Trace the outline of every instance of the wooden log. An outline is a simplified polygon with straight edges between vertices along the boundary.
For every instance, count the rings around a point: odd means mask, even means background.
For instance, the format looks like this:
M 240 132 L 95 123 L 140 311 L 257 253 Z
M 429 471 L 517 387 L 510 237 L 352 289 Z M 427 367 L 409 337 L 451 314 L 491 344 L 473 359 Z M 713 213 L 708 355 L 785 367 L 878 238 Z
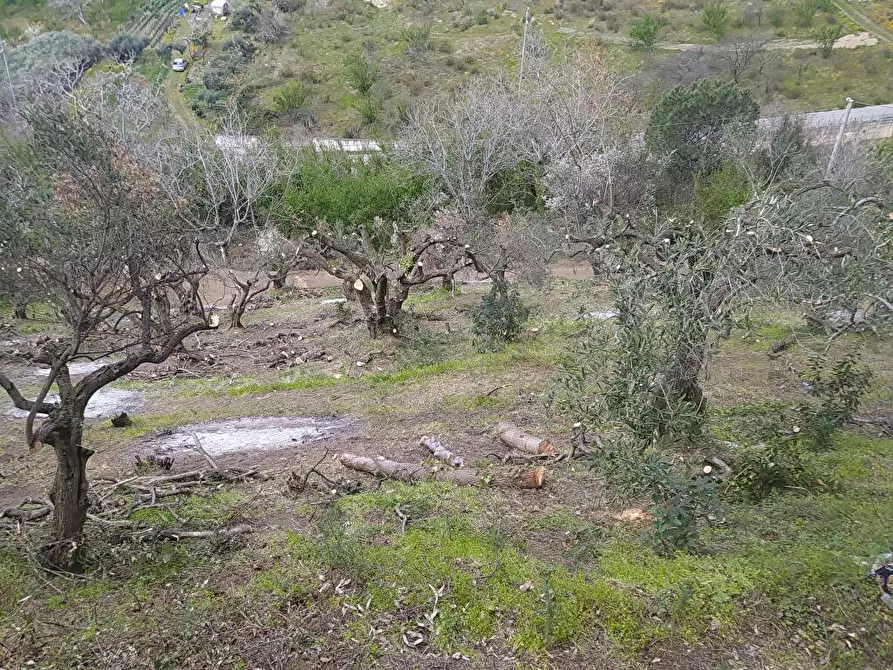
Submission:
M 767 353 L 770 358 L 777 358 L 788 348 L 798 340 L 795 335 L 791 334 L 783 338 L 772 342 Z
M 424 447 L 437 459 L 454 468 L 461 468 L 465 465 L 463 459 L 442 445 L 436 437 L 430 436 L 423 436 L 420 440 L 420 446 Z
M 453 470 L 438 470 L 414 464 L 387 460 L 380 456 L 375 458 L 360 456 L 344 452 L 336 458 L 342 466 L 386 479 L 392 479 L 405 482 L 436 481 L 451 483 L 461 486 L 491 485 L 529 489 L 537 489 L 542 487 L 545 476 L 545 468 L 541 466 L 530 470 L 523 470 L 509 476 L 499 475 L 494 477 L 487 473 L 474 468 L 464 468 Z
M 555 454 L 554 446 L 547 440 L 535 436 L 528 433 L 508 422 L 500 422 L 496 427 L 496 431 L 501 441 L 506 445 L 512 448 L 529 453 L 536 454 Z

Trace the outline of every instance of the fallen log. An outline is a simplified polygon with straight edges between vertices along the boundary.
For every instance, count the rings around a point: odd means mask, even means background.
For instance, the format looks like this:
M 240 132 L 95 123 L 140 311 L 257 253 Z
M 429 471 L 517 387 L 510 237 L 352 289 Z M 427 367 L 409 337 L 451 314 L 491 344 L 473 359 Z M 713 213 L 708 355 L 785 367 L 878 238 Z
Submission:
M 10 518 L 17 519 L 22 522 L 39 520 L 49 515 L 54 509 L 50 506 L 43 506 L 29 509 L 23 508 L 10 508 L 0 509 L 0 518 Z
M 545 468 L 541 466 L 528 470 L 517 472 L 511 475 L 493 476 L 489 473 L 473 468 L 465 468 L 453 470 L 439 470 L 409 463 L 392 461 L 379 457 L 373 458 L 344 453 L 336 457 L 342 466 L 382 478 L 408 482 L 435 481 L 451 483 L 461 486 L 480 486 L 493 485 L 526 489 L 540 489 L 544 481 Z
M 464 465 L 464 460 L 460 457 L 448 449 L 438 441 L 436 437 L 430 436 L 423 436 L 420 440 L 420 446 L 424 447 L 437 459 L 454 468 L 462 468 Z
M 767 353 L 770 358 L 777 358 L 788 348 L 797 341 L 796 335 L 791 334 L 783 338 L 772 342 Z
M 555 454 L 554 446 L 547 440 L 535 436 L 528 433 L 508 422 L 500 422 L 496 427 L 496 431 L 500 440 L 507 446 L 522 451 L 534 454 Z

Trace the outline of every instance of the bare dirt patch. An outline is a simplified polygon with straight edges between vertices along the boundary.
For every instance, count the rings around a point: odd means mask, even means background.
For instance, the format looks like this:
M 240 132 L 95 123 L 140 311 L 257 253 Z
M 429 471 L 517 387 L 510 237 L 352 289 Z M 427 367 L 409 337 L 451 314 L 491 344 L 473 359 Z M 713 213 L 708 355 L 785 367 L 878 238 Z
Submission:
M 143 406 L 143 397 L 141 392 L 133 390 L 128 390 L 111 387 L 104 387 L 93 395 L 86 407 L 85 418 L 103 418 L 110 417 L 123 411 L 132 412 Z M 6 413 L 13 417 L 22 419 L 28 417 L 28 411 L 12 408 Z M 59 400 L 58 394 L 50 392 L 46 398 L 46 402 L 55 402 Z M 46 416 L 41 413 L 37 416 Z
M 176 430 L 142 440 L 140 444 L 144 453 L 153 453 L 158 456 L 175 456 L 195 453 L 195 435 L 200 441 L 203 449 L 211 456 L 235 454 L 247 456 L 252 452 L 261 453 L 294 449 L 300 446 L 321 441 L 344 432 L 352 423 L 349 419 L 337 417 L 245 417 L 236 419 L 206 422 L 182 426 Z

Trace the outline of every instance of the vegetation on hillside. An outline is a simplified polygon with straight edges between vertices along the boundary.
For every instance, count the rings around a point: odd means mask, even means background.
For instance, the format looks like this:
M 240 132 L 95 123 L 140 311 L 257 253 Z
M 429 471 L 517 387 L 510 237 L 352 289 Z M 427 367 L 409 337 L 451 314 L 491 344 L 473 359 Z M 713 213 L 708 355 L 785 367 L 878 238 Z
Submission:
M 598 667 L 859 668 L 891 665 L 893 618 L 881 573 L 891 549 L 893 298 L 893 155 L 889 142 L 848 136 L 836 147 L 792 116 L 759 121 L 763 77 L 784 59 L 740 33 L 780 30 L 789 8 L 804 31 L 837 15 L 831 2 L 774 6 L 738 25 L 739 5 L 715 1 L 695 12 L 667 7 L 660 19 L 634 20 L 632 7 L 551 6 L 522 39 L 515 9 L 407 4 L 389 10 L 353 2 L 322 7 L 293 0 L 236 5 L 232 21 L 179 22 L 168 32 L 161 0 L 101 42 L 88 34 L 88 14 L 9 49 L 15 94 L 0 103 L 0 302 L 0 521 L 0 665 L 20 667 Z M 604 50 L 555 48 L 603 13 L 623 16 L 623 40 Z M 705 50 L 660 55 L 660 42 L 689 30 Z M 309 143 L 307 135 L 344 127 L 345 134 L 378 136 L 378 142 Z M 857 54 L 817 48 L 802 61 L 830 67 Z M 451 81 L 440 77 L 447 59 L 473 49 Z M 190 61 L 185 73 L 165 71 L 175 51 Z M 414 93 L 408 75 L 432 78 Z

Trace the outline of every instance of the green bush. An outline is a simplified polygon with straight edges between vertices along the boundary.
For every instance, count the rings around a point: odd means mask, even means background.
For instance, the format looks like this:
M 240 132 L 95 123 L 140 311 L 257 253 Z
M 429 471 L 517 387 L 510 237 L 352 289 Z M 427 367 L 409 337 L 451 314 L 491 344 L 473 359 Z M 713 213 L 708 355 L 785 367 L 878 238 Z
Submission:
M 147 37 L 135 35 L 130 33 L 122 32 L 114 36 L 106 46 L 106 53 L 114 60 L 119 63 L 131 62 L 136 60 L 148 44 L 149 41 Z
M 40 34 L 14 49 L 10 50 L 8 57 L 8 65 L 13 79 L 33 75 L 38 75 L 58 67 L 70 67 L 75 68 L 92 65 L 100 59 L 103 53 L 103 45 L 91 36 L 78 35 L 69 31 L 53 31 Z
M 785 17 L 785 4 L 780 0 L 775 0 L 768 4 L 766 11 L 767 18 L 772 26 L 776 28 L 780 28 L 783 26 Z
M 273 95 L 273 108 L 280 114 L 288 117 L 295 121 L 306 122 L 311 121 L 311 91 L 301 82 L 292 82 L 277 89 Z
M 233 29 L 240 30 L 244 32 L 253 32 L 257 29 L 259 18 L 258 14 L 252 7 L 246 6 L 238 9 L 231 15 L 230 24 Z
M 804 380 L 808 392 L 814 402 L 802 404 L 797 411 L 799 417 L 798 434 L 812 449 L 821 450 L 831 448 L 833 435 L 852 419 L 869 387 L 872 375 L 871 371 L 858 367 L 858 355 L 849 352 L 839 359 L 832 360 L 824 355 L 814 355 L 810 357 Z
M 478 337 L 484 338 L 477 343 L 478 351 L 497 351 L 503 349 L 505 344 L 515 339 L 523 330 L 524 325 L 531 311 L 524 303 L 516 290 L 510 288 L 504 279 L 496 279 L 490 291 L 484 298 L 481 305 L 472 312 L 472 333 Z
M 378 66 L 361 52 L 356 52 L 348 55 L 344 61 L 344 70 L 348 83 L 361 95 L 366 95 L 378 81 L 380 77 L 380 72 Z
M 815 38 L 819 44 L 821 53 L 823 57 L 827 58 L 832 55 L 835 42 L 844 35 L 845 29 L 839 24 L 825 25 L 816 33 Z
M 409 171 L 379 155 L 371 156 L 368 161 L 358 162 L 354 157 L 337 152 L 319 155 L 307 155 L 300 165 L 293 181 L 284 193 L 282 218 L 292 222 L 298 229 L 311 227 L 316 221 L 325 220 L 329 225 L 346 234 L 356 233 L 362 226 L 372 232 L 371 223 L 376 217 L 386 220 L 406 220 L 412 204 L 421 195 L 425 184 Z M 373 241 L 382 245 L 390 244 L 389 238 Z
M 709 226 L 714 227 L 722 224 L 729 210 L 745 202 L 749 194 L 749 185 L 745 174 L 739 169 L 733 166 L 726 166 L 695 181 L 695 196 L 697 208 L 704 220 Z
M 368 125 L 374 124 L 379 118 L 381 110 L 381 106 L 378 100 L 374 96 L 368 95 L 363 95 L 353 102 L 354 108 L 359 112 L 363 122 Z
M 405 28 L 400 31 L 400 40 L 406 44 L 408 53 L 423 53 L 431 51 L 432 47 L 431 34 L 431 25 L 425 25 Z
M 629 37 L 634 47 L 646 51 L 653 51 L 661 30 L 665 25 L 664 21 L 649 14 L 632 21 L 629 33 Z
M 818 8 L 815 0 L 801 0 L 794 5 L 794 12 L 797 25 L 801 27 L 808 27 L 812 25 Z
M 728 9 L 722 0 L 711 0 L 705 7 L 702 14 L 702 23 L 715 40 L 721 40 L 725 36 L 729 20 L 729 16 Z
M 776 438 L 754 446 L 741 448 L 734 458 L 733 465 L 735 474 L 730 483 L 731 489 L 741 494 L 746 498 L 758 501 L 767 497 L 773 492 L 807 484 L 805 455 L 796 440 L 781 440 Z

